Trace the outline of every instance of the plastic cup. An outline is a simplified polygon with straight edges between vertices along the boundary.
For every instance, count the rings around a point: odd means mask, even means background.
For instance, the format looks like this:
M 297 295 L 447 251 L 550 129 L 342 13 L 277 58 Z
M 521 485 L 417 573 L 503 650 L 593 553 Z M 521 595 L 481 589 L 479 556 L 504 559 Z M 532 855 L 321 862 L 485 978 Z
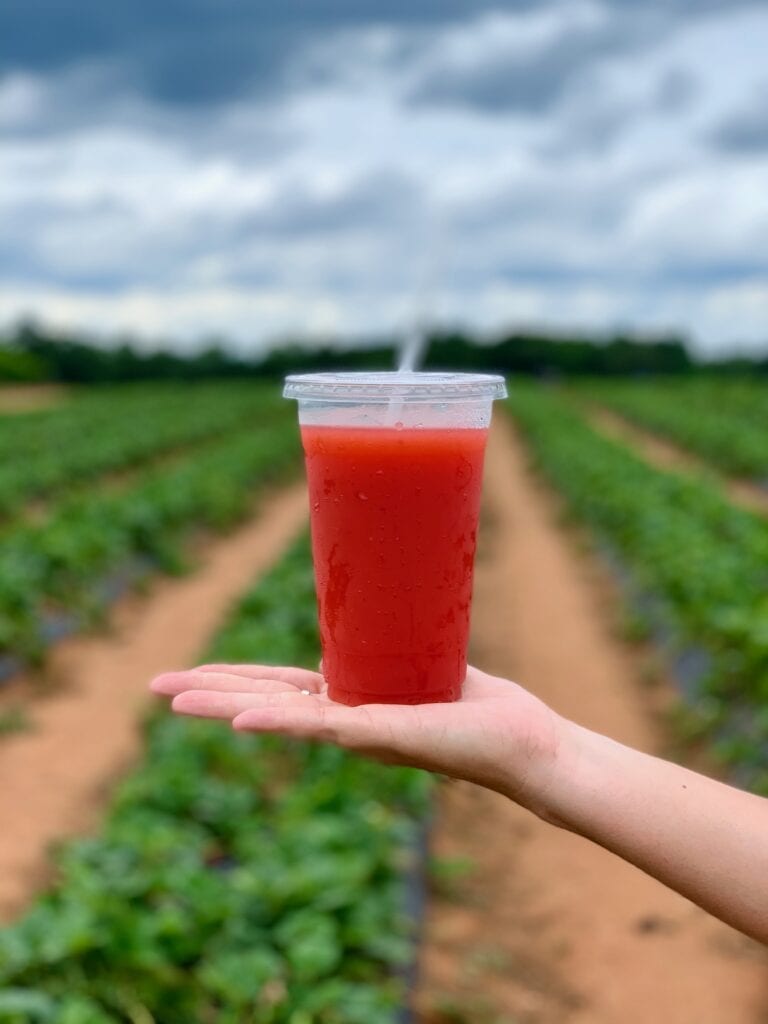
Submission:
M 332 699 L 350 705 L 369 703 L 415 704 L 458 700 L 466 673 L 466 659 L 483 463 L 493 400 L 507 395 L 503 377 L 477 374 L 384 372 L 380 373 L 327 373 L 289 376 L 283 394 L 297 400 L 309 489 L 312 544 L 324 673 Z

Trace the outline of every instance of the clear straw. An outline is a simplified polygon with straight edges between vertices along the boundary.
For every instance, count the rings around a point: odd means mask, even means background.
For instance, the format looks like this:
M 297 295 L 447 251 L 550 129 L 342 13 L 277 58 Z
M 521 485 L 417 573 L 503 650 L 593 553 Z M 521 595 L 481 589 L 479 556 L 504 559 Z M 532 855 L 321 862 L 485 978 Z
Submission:
M 422 363 L 428 343 L 428 334 L 423 321 L 417 320 L 406 334 L 402 345 L 399 351 L 397 373 L 405 373 L 417 371 Z M 387 422 L 391 425 L 396 425 L 401 419 L 403 411 L 403 401 L 394 398 L 390 400 L 387 415 Z
M 410 327 L 406 330 L 398 355 L 397 373 L 416 372 L 422 367 L 429 341 L 428 323 L 433 306 L 439 272 L 438 266 L 441 253 L 441 245 L 438 236 L 438 221 L 434 205 L 428 200 L 420 225 L 419 238 L 414 246 L 418 264 L 415 270 L 416 289 L 414 314 Z M 402 418 L 403 403 L 397 399 L 391 399 L 387 419 L 390 424 L 394 424 Z
M 425 354 L 428 342 L 427 331 L 423 321 L 416 321 L 408 332 L 400 349 L 400 355 L 397 369 L 399 373 L 415 371 L 420 367 Z

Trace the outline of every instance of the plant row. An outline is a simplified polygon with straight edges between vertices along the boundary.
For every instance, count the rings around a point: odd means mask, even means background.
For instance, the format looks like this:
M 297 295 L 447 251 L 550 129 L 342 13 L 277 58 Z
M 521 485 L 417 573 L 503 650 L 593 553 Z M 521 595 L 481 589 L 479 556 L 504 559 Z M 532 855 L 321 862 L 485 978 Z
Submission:
M 374 765 L 331 747 L 234 734 L 226 724 L 173 718 L 163 710 L 149 722 L 143 766 L 120 787 L 99 837 L 69 843 L 58 858 L 58 884 L 16 925 L 0 933 L 0 1021 L 4 1024 L 191 1024 L 392 1024 L 403 995 L 396 972 L 411 955 L 410 922 L 405 914 L 403 877 L 427 803 L 430 781 L 423 773 Z M 316 664 L 318 652 L 314 595 L 308 544 L 304 540 L 247 596 L 209 653 L 214 661 Z
M 144 386 L 112 388 L 84 394 L 52 409 L 0 418 L 0 515 L 8 516 L 30 501 L 111 472 L 132 468 L 176 448 L 198 443 L 249 423 L 256 425 L 278 416 L 287 421 L 292 411 L 283 403 L 275 389 L 263 385 L 217 384 L 180 387 Z
M 709 380 L 701 381 L 657 381 L 646 383 L 624 382 L 594 385 L 582 392 L 636 424 L 659 434 L 688 449 L 729 474 L 750 478 L 768 484 L 768 446 L 765 441 L 768 424 L 768 405 L 765 386 L 758 383 Z
M 703 652 L 701 676 L 694 694 L 702 721 L 721 737 L 720 752 L 740 766 L 756 787 L 768 788 L 768 773 L 765 768 L 768 751 L 768 521 L 730 504 L 713 483 L 652 468 L 622 445 L 595 432 L 562 398 L 542 388 L 517 387 L 510 405 L 529 442 L 537 464 L 562 493 L 571 512 L 594 530 L 603 548 L 618 560 L 627 573 L 636 611 L 650 631 L 662 636 L 673 652 Z
M 184 568 L 187 543 L 196 530 L 224 531 L 249 512 L 257 488 L 282 476 L 297 463 L 298 445 L 294 424 L 280 423 L 256 429 L 249 427 L 183 457 L 169 467 L 152 468 L 139 474 L 125 490 L 101 491 L 97 487 L 58 501 L 41 523 L 18 523 L 5 531 L 0 542 L 0 655 L 14 655 L 33 660 L 40 658 L 51 635 L 74 621 L 82 626 L 97 619 L 108 602 L 110 588 L 151 571 L 179 572 Z

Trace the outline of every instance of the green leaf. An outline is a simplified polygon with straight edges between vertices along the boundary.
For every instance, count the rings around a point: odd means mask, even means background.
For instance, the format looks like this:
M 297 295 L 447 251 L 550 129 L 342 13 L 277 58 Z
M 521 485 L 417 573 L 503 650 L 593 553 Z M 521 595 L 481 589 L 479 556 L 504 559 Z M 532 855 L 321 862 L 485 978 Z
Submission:
M 52 1021 L 56 1006 L 55 1001 L 49 996 L 40 991 L 17 988 L 10 988 L 0 992 L 0 1023 L 5 1024 L 30 1024 L 40 1022 Z
M 265 947 L 242 952 L 227 952 L 203 962 L 196 972 L 196 977 L 205 989 L 226 1004 L 241 1007 L 256 1004 L 263 999 L 265 986 L 271 985 L 274 993 L 276 986 L 281 986 L 285 970 L 283 961 L 274 950 Z M 267 1002 L 273 997 L 268 990 Z
M 343 952 L 337 923 L 332 918 L 309 911 L 299 911 L 286 917 L 275 927 L 275 938 L 278 944 L 285 952 L 286 958 L 291 967 L 293 976 L 300 982 L 314 981 L 331 973 L 340 963 Z

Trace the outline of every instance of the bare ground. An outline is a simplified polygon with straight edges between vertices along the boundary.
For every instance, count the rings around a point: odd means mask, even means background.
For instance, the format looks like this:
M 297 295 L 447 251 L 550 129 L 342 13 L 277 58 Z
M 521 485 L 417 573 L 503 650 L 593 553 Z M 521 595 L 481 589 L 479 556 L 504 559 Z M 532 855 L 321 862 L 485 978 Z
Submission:
M 47 697 L 26 703 L 32 731 L 4 738 L 0 744 L 0 921 L 14 916 L 49 876 L 48 844 L 92 827 L 114 780 L 128 767 L 139 751 L 139 719 L 149 701 L 147 681 L 162 670 L 192 664 L 209 642 L 231 603 L 263 572 L 274 563 L 305 522 L 307 511 L 305 485 L 297 483 L 261 502 L 258 515 L 229 537 L 211 543 L 204 552 L 200 571 L 185 579 L 157 581 L 147 598 L 133 598 L 118 606 L 109 636 L 70 639 L 53 650 L 46 674 L 52 683 Z
M 0 385 L 0 414 L 24 412 L 55 405 L 62 401 L 67 394 L 67 390 L 63 385 L 47 384 L 38 384 L 30 385 L 21 384 L 17 385 Z
M 428 909 L 418 1004 L 422 1024 L 686 1024 L 755 1024 L 768 1020 L 768 953 L 630 865 L 584 840 L 547 825 L 499 796 L 464 783 L 447 783 L 442 790 L 434 839 L 435 854 L 471 860 L 473 867 L 466 879 L 454 882 L 450 896 L 434 896 Z M 670 741 L 654 711 L 659 699 L 639 684 L 637 654 L 617 638 L 605 613 L 605 589 L 595 585 L 596 568 L 558 524 L 557 504 L 527 468 L 524 452 L 510 425 L 501 417 L 494 426 L 488 452 L 484 535 L 477 567 L 472 656 L 483 668 L 521 681 L 565 715 L 628 744 L 658 754 Z
M 590 421 L 597 430 L 624 443 L 635 450 L 642 458 L 659 468 L 708 476 L 716 480 L 733 503 L 754 512 L 768 516 L 768 492 L 763 488 L 746 480 L 740 480 L 725 476 L 696 456 L 668 440 L 635 425 L 609 410 L 597 408 L 591 411 Z

